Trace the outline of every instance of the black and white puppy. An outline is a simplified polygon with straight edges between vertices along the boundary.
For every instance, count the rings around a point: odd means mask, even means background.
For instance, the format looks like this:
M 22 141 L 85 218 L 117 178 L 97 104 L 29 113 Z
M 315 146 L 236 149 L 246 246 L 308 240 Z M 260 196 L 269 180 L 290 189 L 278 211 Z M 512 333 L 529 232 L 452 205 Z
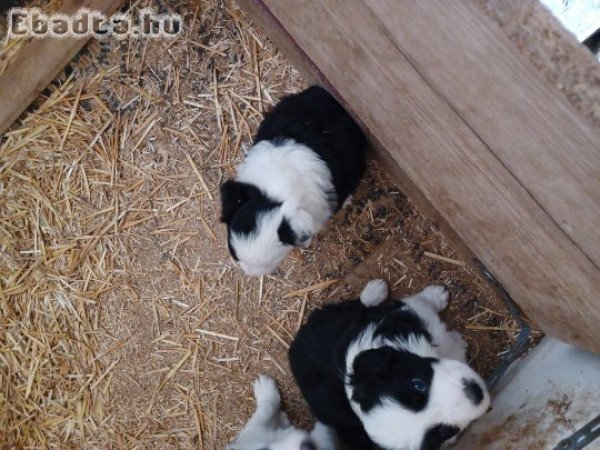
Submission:
M 291 425 L 286 414 L 281 409 L 281 399 L 275 380 L 262 374 L 254 383 L 253 388 L 256 401 L 256 410 L 234 441 L 227 446 L 225 450 L 336 450 L 335 433 L 329 428 L 318 422 L 311 433 L 296 428 Z
M 259 128 L 254 143 L 238 170 L 235 179 L 226 181 L 221 187 L 222 221 L 227 224 L 229 250 L 246 274 L 254 276 L 272 273 L 294 246 L 310 244 L 311 239 L 355 190 L 365 171 L 367 139 L 359 127 L 334 97 L 321 87 L 313 86 L 302 92 L 284 98 L 265 117 Z
M 387 284 L 382 280 L 372 280 L 361 293 L 361 301 L 344 301 L 327 305 L 312 313 L 308 321 L 299 331 L 289 350 L 290 364 L 299 386 L 317 420 L 335 429 L 339 437 L 350 449 L 433 450 L 455 439 L 464 428 L 487 411 L 490 399 L 485 383 L 465 362 L 466 344 L 457 332 L 448 330 L 437 314 L 447 306 L 448 294 L 442 286 L 430 286 L 419 293 L 400 302 L 383 302 L 388 296 Z

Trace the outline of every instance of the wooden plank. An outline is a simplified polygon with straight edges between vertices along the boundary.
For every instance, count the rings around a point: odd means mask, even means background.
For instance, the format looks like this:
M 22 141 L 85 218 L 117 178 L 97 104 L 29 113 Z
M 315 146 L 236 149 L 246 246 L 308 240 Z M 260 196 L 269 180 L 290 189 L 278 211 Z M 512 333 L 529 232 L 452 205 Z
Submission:
M 503 32 L 471 1 L 450 1 L 429 0 L 411 1 L 381 0 L 365 3 L 390 39 L 431 87 L 460 115 L 498 158 L 523 185 L 556 223 L 596 265 L 600 268 L 600 132 L 578 116 L 565 101 L 532 67 L 515 49 Z M 461 68 L 460 75 L 456 76 L 456 68 Z
M 4 132 L 63 69 L 68 62 L 73 58 L 88 41 L 88 39 L 67 38 L 63 39 L 33 39 L 25 45 L 0 77 L 0 135 Z M 86 8 L 110 14 L 123 4 L 125 0 L 66 0 L 58 12 L 66 14 L 73 14 L 82 8 Z
M 333 86 L 340 97 L 356 114 L 380 144 L 382 157 L 391 162 L 392 169 L 406 178 L 401 180 L 403 185 L 412 184 L 418 189 L 502 284 L 525 311 L 547 332 L 571 343 L 600 352 L 600 342 L 597 338 L 597 324 L 600 314 L 597 297 L 600 287 L 600 273 L 597 266 L 572 240 L 540 204 L 538 200 L 453 107 L 416 69 L 371 8 L 374 3 L 353 0 L 242 0 L 242 6 L 261 21 L 271 35 L 279 36 L 297 57 L 308 59 L 303 65 L 313 72 L 311 76 Z M 483 102 L 476 108 L 484 108 L 487 102 Z M 457 66 L 456 77 L 463 69 Z M 536 76 L 532 68 L 529 76 Z

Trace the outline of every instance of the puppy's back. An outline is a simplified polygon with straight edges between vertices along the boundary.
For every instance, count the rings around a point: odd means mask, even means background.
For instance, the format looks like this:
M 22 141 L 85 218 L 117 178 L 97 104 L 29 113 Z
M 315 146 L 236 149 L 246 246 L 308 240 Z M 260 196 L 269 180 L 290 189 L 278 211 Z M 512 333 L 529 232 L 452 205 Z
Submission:
M 339 206 L 355 189 L 363 175 L 366 167 L 366 154 L 367 140 L 359 126 L 331 94 L 319 86 L 313 86 L 300 93 L 285 97 L 266 115 L 259 128 L 254 143 L 264 140 L 279 142 L 290 139 L 309 147 L 323 159 L 331 172 L 337 195 Z
M 352 411 L 344 390 L 343 377 L 346 353 L 349 345 L 368 324 L 381 319 L 392 309 L 398 307 L 390 304 L 367 308 L 357 299 L 329 304 L 313 312 L 310 316 L 306 324 L 302 326 L 290 346 L 289 353 L 290 366 L 302 393 L 317 418 L 328 425 L 337 426 L 344 423 L 348 426 L 362 426 Z

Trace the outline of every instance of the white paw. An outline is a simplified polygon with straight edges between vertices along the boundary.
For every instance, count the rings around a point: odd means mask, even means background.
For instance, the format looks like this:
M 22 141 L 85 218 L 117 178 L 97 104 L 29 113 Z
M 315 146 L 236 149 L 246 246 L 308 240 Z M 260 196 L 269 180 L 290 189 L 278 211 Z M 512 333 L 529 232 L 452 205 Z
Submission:
M 360 300 L 365 306 L 370 307 L 376 306 L 388 299 L 389 293 L 388 285 L 386 281 L 382 279 L 376 279 L 372 280 L 365 286 L 360 295 Z
M 432 285 L 427 287 L 421 291 L 420 296 L 424 297 L 434 308 L 438 312 L 443 310 L 447 307 L 449 296 L 448 292 L 444 286 Z
M 281 398 L 275 381 L 270 377 L 266 375 L 259 375 L 259 377 L 254 381 L 253 386 L 254 395 L 257 403 L 257 407 L 271 406 L 275 409 L 279 409 L 281 402 Z

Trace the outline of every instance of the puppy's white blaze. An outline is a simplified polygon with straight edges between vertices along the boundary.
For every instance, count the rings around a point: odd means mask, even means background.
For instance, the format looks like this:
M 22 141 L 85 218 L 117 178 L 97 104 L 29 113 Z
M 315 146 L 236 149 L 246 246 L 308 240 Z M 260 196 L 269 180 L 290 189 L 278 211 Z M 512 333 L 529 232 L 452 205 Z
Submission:
M 361 420 L 368 434 L 378 445 L 391 449 L 417 450 L 421 448 L 423 438 L 430 427 L 436 424 L 444 424 L 457 427 L 462 430 L 468 426 L 471 422 L 485 414 L 490 404 L 490 399 L 483 381 L 474 371 L 464 364 L 454 360 L 442 360 L 434 366 L 434 375 L 430 389 L 428 405 L 421 411 L 414 413 L 391 399 L 386 399 L 381 406 L 377 406 L 367 413 L 363 413 L 358 406 L 353 405 L 354 410 Z M 463 380 L 474 380 L 481 386 L 484 397 L 479 405 L 474 405 L 465 394 Z
M 406 350 L 414 354 L 424 358 L 435 358 L 439 356 L 438 354 L 429 341 L 422 335 L 410 335 L 405 339 L 396 339 L 390 342 L 390 346 L 399 350 Z
M 351 389 L 349 385 L 350 379 L 353 373 L 353 365 L 354 361 L 359 354 L 367 350 L 380 348 L 384 346 L 384 340 L 379 337 L 375 337 L 374 334 L 377 324 L 370 324 L 360 334 L 348 347 L 346 355 L 346 379 L 345 377 L 346 390 L 349 399 L 351 396 Z

